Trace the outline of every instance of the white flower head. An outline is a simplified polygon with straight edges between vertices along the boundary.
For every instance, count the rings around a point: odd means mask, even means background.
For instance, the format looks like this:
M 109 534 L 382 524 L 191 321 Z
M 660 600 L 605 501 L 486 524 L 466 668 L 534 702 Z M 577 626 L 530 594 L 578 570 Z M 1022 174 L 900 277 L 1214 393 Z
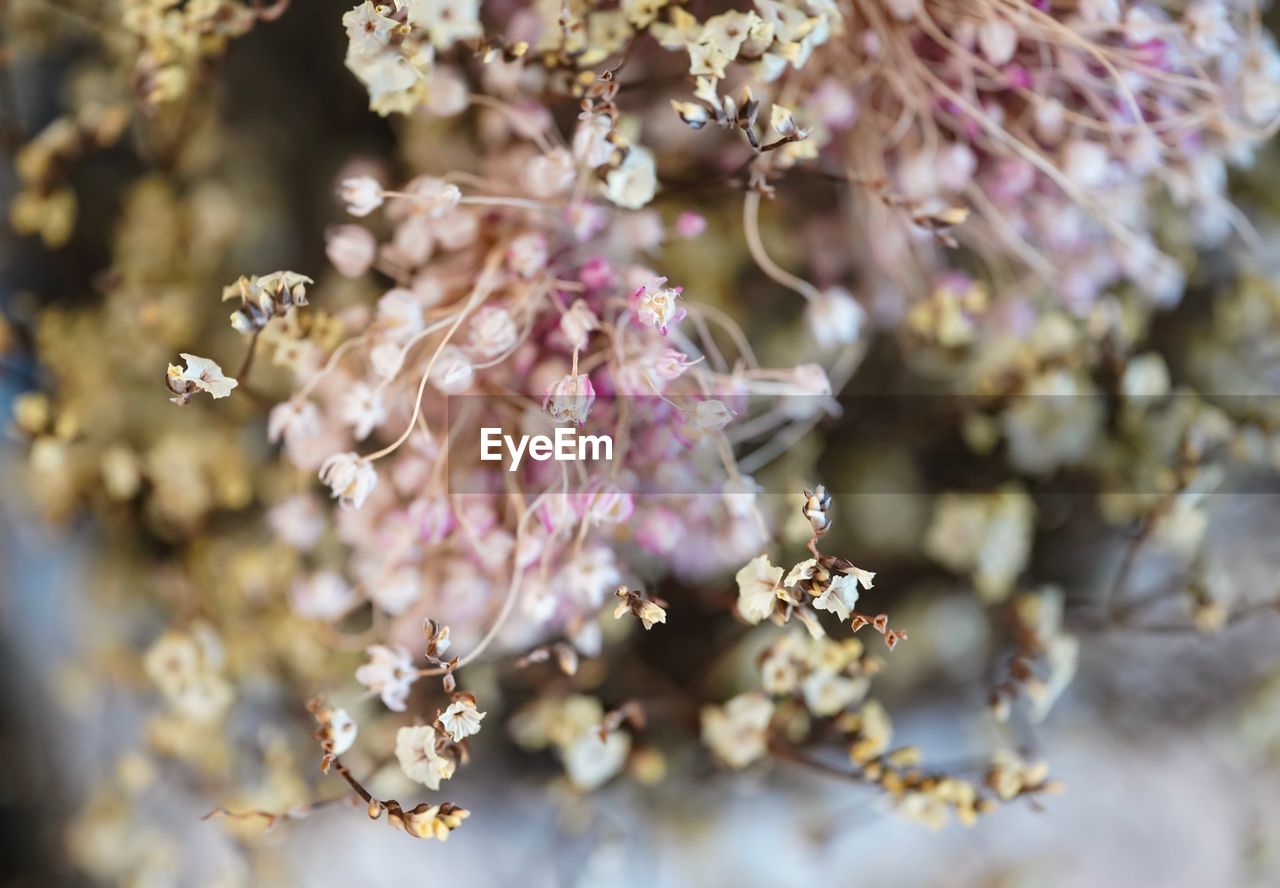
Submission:
M 339 500 L 341 505 L 360 508 L 377 483 L 377 474 L 373 466 L 353 452 L 332 455 L 321 466 L 319 473 L 320 481 L 330 488 L 333 497 Z
M 326 255 L 337 271 L 345 277 L 354 278 L 363 275 L 373 263 L 377 252 L 377 242 L 372 233 L 357 225 L 340 225 L 326 231 Z
M 544 394 L 543 408 L 557 424 L 573 422 L 579 425 L 583 424 L 589 415 L 597 394 L 588 374 L 568 374 L 550 385 Z
M 599 319 L 584 300 L 578 299 L 573 302 L 561 318 L 560 329 L 573 348 L 580 350 L 585 349 L 588 343 L 590 334 L 601 326 Z
M 508 311 L 502 307 L 488 306 L 477 311 L 470 321 L 470 337 L 467 350 L 479 360 L 487 360 L 503 354 L 515 346 L 519 338 L 519 329 Z
M 398 712 L 405 710 L 409 694 L 418 676 L 418 672 L 409 653 L 402 647 L 389 647 L 381 645 L 373 645 L 366 649 L 371 660 L 356 669 L 355 676 L 357 681 L 379 695 L 388 709 Z
M 220 366 L 212 360 L 183 352 L 180 356 L 187 366 L 181 367 L 170 364 L 167 369 L 166 382 L 169 388 L 176 396 L 172 400 L 176 403 L 183 404 L 195 390 L 206 392 L 216 399 L 228 397 L 238 383 L 236 379 L 225 376 Z
M 808 559 L 795 565 L 787 574 L 782 584 L 789 587 L 794 586 L 798 583 L 813 577 L 817 567 L 817 563 L 816 559 Z
M 381 14 L 371 0 L 366 0 L 360 5 L 344 14 L 342 21 L 348 36 L 349 45 L 348 53 L 357 57 L 368 57 L 376 54 L 388 44 L 391 32 L 399 26 L 395 20 Z
M 377 180 L 370 176 L 359 176 L 345 179 L 341 182 L 339 192 L 341 198 L 346 205 L 349 213 L 354 216 L 363 217 L 368 215 L 383 204 L 383 188 Z
M 622 770 L 630 750 L 631 742 L 630 736 L 624 731 L 611 731 L 602 740 L 597 729 L 587 729 L 577 739 L 562 750 L 562 759 L 569 779 L 578 790 L 590 791 L 604 784 Z
M 832 287 L 822 291 L 807 304 L 805 315 L 813 338 L 820 348 L 829 349 L 852 344 L 859 339 L 866 320 L 866 312 L 851 294 L 843 288 Z
M 609 138 L 614 124 L 608 115 L 596 115 L 580 121 L 574 135 L 573 144 L 573 156 L 581 163 L 592 170 L 609 162 L 615 152 L 615 147 Z
M 414 209 L 434 219 L 440 219 L 457 207 L 462 197 L 460 189 L 455 185 L 439 178 L 428 176 L 418 176 L 405 186 L 405 191 Z
M 291 608 L 299 617 L 330 621 L 337 620 L 346 615 L 358 602 L 355 592 L 342 577 L 331 571 L 320 571 L 310 576 L 297 578 L 290 589 L 289 596 Z
M 353 434 L 357 440 L 365 440 L 387 417 L 387 412 L 379 390 L 364 383 L 354 383 L 342 398 L 341 411 L 342 421 L 353 427 Z
M 483 30 L 479 18 L 480 0 L 402 0 L 396 5 L 408 8 L 408 19 L 411 24 L 424 30 L 428 33 L 435 48 L 443 50 L 462 40 L 473 39 L 483 36 Z
M 735 576 L 739 591 L 737 605 L 739 613 L 750 623 L 756 624 L 769 617 L 772 612 L 783 575 L 783 568 L 773 566 L 767 555 L 760 555 L 741 569 Z
M 438 790 L 442 780 L 451 778 L 456 770 L 456 760 L 450 756 L 442 754 L 437 747 L 437 732 L 430 726 L 400 727 L 396 739 L 396 755 L 402 771 L 409 779 L 422 784 L 432 790 Z
M 603 194 L 608 200 L 617 205 L 629 209 L 639 209 L 649 203 L 654 197 L 657 187 L 657 180 L 654 156 L 649 150 L 640 146 L 632 146 L 622 164 L 607 174 Z
M 440 392 L 447 395 L 460 394 L 468 390 L 474 381 L 474 366 L 463 351 L 455 346 L 449 345 L 442 348 L 430 373 L 430 382 Z
M 683 287 L 665 287 L 666 277 L 661 277 L 635 290 L 630 299 L 630 305 L 640 323 L 646 326 L 659 329 L 662 334 L 666 335 L 670 326 L 682 320 L 686 313 L 684 309 L 678 306 L 677 300 L 682 296 Z
M 469 736 L 477 734 L 481 728 L 481 722 L 487 713 L 478 711 L 475 701 L 468 696 L 464 695 L 453 701 L 439 717 L 440 724 L 447 731 L 454 742 L 458 742 Z
M 733 768 L 740 769 L 763 757 L 767 751 L 767 731 L 774 712 L 774 704 L 762 693 L 754 692 L 737 696 L 722 706 L 705 706 L 701 715 L 703 741 L 721 761 Z
M 814 599 L 813 605 L 816 609 L 835 613 L 841 621 L 848 619 L 859 598 L 858 581 L 854 576 L 838 575 L 833 577 L 826 589 Z
M 549 254 L 546 236 L 536 232 L 528 232 L 515 238 L 508 249 L 507 260 L 511 269 L 524 279 L 531 279 L 540 273 L 546 266 Z
M 358 732 L 358 727 L 355 721 L 343 708 L 333 708 L 329 713 L 329 717 L 326 725 L 328 738 L 332 745 L 325 751 L 334 756 L 340 756 L 349 750 L 354 743 Z

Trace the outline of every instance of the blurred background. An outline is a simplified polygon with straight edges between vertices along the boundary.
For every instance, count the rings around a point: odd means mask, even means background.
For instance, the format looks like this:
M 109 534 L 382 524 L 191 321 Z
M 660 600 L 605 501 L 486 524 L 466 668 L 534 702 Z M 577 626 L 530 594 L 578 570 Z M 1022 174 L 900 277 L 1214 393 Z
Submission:
M 288 605 L 300 558 L 275 540 L 267 511 L 295 481 L 266 435 L 266 409 L 249 397 L 179 411 L 167 402 L 160 374 L 179 352 L 240 354 L 218 293 L 246 271 L 290 267 L 316 278 L 312 302 L 342 308 L 378 295 L 332 271 L 325 232 L 348 219 L 334 187 L 351 170 L 380 170 L 393 181 L 467 165 L 495 125 L 483 116 L 374 115 L 365 88 L 344 65 L 346 0 L 294 0 L 223 40 L 213 27 L 182 62 L 190 81 L 176 98 L 157 104 L 143 39 L 114 4 L 7 0 L 0 11 L 0 203 L 11 209 L 0 242 L 0 411 L 8 426 L 0 454 L 0 843 L 5 885 L 401 884 L 426 878 L 486 885 L 990 884 L 995 885 L 1273 885 L 1280 879 L 1280 491 L 1273 384 L 1280 366 L 1280 286 L 1270 258 L 1276 237 L 1275 148 L 1264 144 L 1225 188 L 1253 235 L 1176 251 L 1186 279 L 1181 299 L 1159 306 L 1119 283 L 1085 309 L 1040 293 L 1006 311 L 1035 310 L 1027 326 L 982 326 L 960 344 L 913 320 L 861 261 L 858 186 L 803 174 L 784 179 L 761 219 L 774 258 L 825 286 L 845 281 L 869 311 L 864 356 L 835 409 L 760 474 L 777 541 L 799 559 L 807 534 L 799 490 L 823 481 L 834 494 L 836 526 L 822 546 L 878 574 L 861 602 L 911 633 L 884 661 L 873 692 L 893 720 L 893 744 L 917 747 L 926 766 L 982 785 L 996 749 L 1045 763 L 1063 791 L 1019 797 L 972 825 L 932 822 L 848 771 L 843 749 L 814 754 L 819 766 L 771 758 L 742 771 L 722 767 L 699 741 L 699 707 L 731 697 L 768 643 L 768 630 L 733 620 L 734 574 L 657 582 L 669 621 L 649 632 L 605 629 L 605 651 L 573 676 L 511 669 L 513 655 L 476 663 L 466 681 L 492 712 L 448 794 L 472 814 L 447 844 L 416 841 L 339 802 L 265 830 L 255 819 L 201 819 L 213 809 L 282 811 L 343 796 L 341 780 L 320 775 L 306 700 L 324 692 L 361 714 L 361 738 L 395 741 L 352 677 L 366 633 L 319 632 Z M 708 236 L 661 246 L 651 264 L 734 319 L 758 353 L 794 365 L 811 342 L 797 299 L 755 266 L 742 226 L 742 191 L 699 187 L 737 164 L 717 146 L 672 126 L 666 93 L 644 99 L 623 90 L 619 106 L 646 121 L 663 185 L 649 210 L 667 224 L 689 209 L 707 218 Z M 644 701 L 648 721 L 623 774 L 590 793 L 574 786 L 550 752 L 526 750 L 503 724 L 544 689 Z M 168 707 L 144 661 L 159 637 L 212 627 L 234 703 L 214 721 L 185 718 Z M 1068 370 L 1088 388 L 996 387 L 1030 367 Z M 274 404 L 291 392 L 286 370 L 260 360 L 254 385 Z M 373 787 L 406 793 L 385 757 L 365 756 Z M 671 78 L 664 62 L 637 55 L 637 83 Z M 579 108 L 549 101 L 551 124 L 571 134 Z M 982 282 L 981 262 L 960 247 L 968 288 Z M 1030 693 L 1019 685 L 1019 658 L 1035 660 Z M 500 27 L 511 4 L 491 4 L 485 18 Z M 1176 209 L 1153 202 L 1153 214 L 1177 227 Z M 738 4 L 689 4 L 699 16 Z

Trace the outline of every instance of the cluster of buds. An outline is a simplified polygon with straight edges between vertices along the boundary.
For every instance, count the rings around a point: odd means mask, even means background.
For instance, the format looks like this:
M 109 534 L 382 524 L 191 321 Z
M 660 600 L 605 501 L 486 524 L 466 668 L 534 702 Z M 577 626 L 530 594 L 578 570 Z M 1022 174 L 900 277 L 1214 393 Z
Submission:
M 626 586 L 619 586 L 615 593 L 619 601 L 614 610 L 614 618 L 619 619 L 629 612 L 640 620 L 645 630 L 650 630 L 655 623 L 666 623 L 667 613 L 665 609 L 667 603 L 661 599 L 644 597 L 640 594 L 629 590 Z
M 672 107 L 687 125 L 696 130 L 711 122 L 726 130 L 741 129 L 754 149 L 758 151 L 762 148 L 755 131 L 759 110 L 759 102 L 748 87 L 744 87 L 739 101 L 730 95 L 719 95 L 715 87 L 715 82 L 704 78 L 699 80 L 695 94 L 704 104 L 671 100 Z
M 813 531 L 813 539 L 810 543 L 811 552 L 815 541 L 827 533 L 831 527 L 832 521 L 829 512 L 832 503 L 831 498 L 824 485 L 818 484 L 814 490 L 804 489 L 805 500 L 801 511 L 810 524 Z
M 445 842 L 451 832 L 459 827 L 470 815 L 469 810 L 447 802 L 436 805 L 420 803 L 409 811 L 404 811 L 394 799 L 383 802 L 375 800 L 369 803 L 368 813 L 371 819 L 378 819 L 383 809 L 387 810 L 389 824 L 404 831 L 415 838 L 430 838 Z
M 285 316 L 294 306 L 307 306 L 306 286 L 313 283 L 312 278 L 290 271 L 280 271 L 261 276 L 240 277 L 237 282 L 224 288 L 222 298 L 224 302 L 240 298 L 240 307 L 230 315 L 231 326 L 242 334 L 253 334 L 263 329 L 273 318 Z

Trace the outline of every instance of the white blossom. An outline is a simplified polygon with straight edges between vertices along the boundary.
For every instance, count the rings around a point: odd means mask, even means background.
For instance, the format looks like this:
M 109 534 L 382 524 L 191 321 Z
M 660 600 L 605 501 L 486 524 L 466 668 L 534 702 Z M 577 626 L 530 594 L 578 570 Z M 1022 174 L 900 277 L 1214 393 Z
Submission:
M 340 195 L 350 214 L 359 217 L 367 216 L 383 204 L 383 188 L 377 180 L 370 176 L 361 176 L 344 179 L 340 185 Z
M 654 156 L 649 150 L 639 146 L 633 146 L 629 150 L 625 159 L 621 165 L 607 174 L 605 182 L 604 196 L 615 205 L 630 209 L 638 209 L 649 203 L 656 193 L 657 180 Z
M 431 726 L 400 727 L 396 737 L 396 755 L 402 771 L 408 778 L 433 790 L 439 790 L 441 781 L 452 777 L 456 768 L 456 762 L 452 757 L 441 754 L 437 748 L 437 733 Z
M 216 399 L 228 397 L 238 383 L 236 379 L 225 376 L 220 366 L 212 360 L 182 352 L 180 356 L 186 364 L 185 369 L 169 364 L 167 372 L 168 377 L 176 383 L 189 383 L 196 388 L 209 394 Z
M 587 418 L 595 401 L 596 393 L 588 374 L 568 374 L 547 387 L 542 405 L 555 423 L 573 422 L 581 425 Z
M 705 706 L 701 712 L 702 740 L 721 761 L 733 768 L 740 769 L 763 757 L 767 751 L 767 730 L 774 711 L 774 704 L 763 693 L 753 692 L 735 697 L 722 706 Z
M 409 693 L 418 676 L 418 672 L 409 653 L 402 647 L 389 647 L 382 645 L 373 645 L 365 649 L 371 660 L 356 669 L 355 676 L 357 681 L 379 695 L 388 709 L 398 712 L 405 710 Z
M 602 785 L 621 771 L 629 754 L 631 743 L 630 736 L 622 731 L 610 731 L 602 741 L 597 730 L 589 729 L 562 750 L 562 758 L 568 777 L 575 787 L 583 791 L 590 791 Z
M 341 576 L 331 571 L 320 571 L 312 575 L 295 580 L 290 590 L 290 605 L 297 615 L 304 618 L 331 621 L 339 619 L 347 614 L 358 602 L 355 592 Z
M 478 310 L 470 321 L 470 337 L 467 350 L 478 359 L 483 361 L 503 354 L 515 346 L 519 337 L 519 329 L 508 311 L 503 308 L 490 306 Z
M 319 473 L 320 481 L 330 488 L 333 497 L 339 500 L 342 505 L 360 508 L 377 483 L 377 473 L 371 464 L 363 460 L 354 451 L 331 456 L 321 466 Z
M 477 734 L 481 728 L 481 722 L 487 713 L 477 711 L 475 701 L 464 698 L 456 700 L 449 705 L 439 717 L 440 723 L 449 734 L 454 742 L 458 742 L 469 736 Z
M 858 600 L 858 581 L 852 576 L 838 575 L 833 577 L 826 589 L 814 599 L 813 605 L 816 609 L 835 613 L 841 621 L 848 619 Z
M 737 605 L 739 613 L 750 623 L 756 624 L 767 618 L 772 613 L 777 590 L 784 574 L 782 568 L 773 566 L 767 555 L 759 555 L 740 570 L 735 577 L 739 591 Z

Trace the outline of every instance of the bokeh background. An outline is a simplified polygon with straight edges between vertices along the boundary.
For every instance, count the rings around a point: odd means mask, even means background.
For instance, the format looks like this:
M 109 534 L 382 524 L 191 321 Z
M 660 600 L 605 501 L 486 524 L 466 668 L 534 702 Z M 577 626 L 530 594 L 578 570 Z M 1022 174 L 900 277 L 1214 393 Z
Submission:
M 342 0 L 301 1 L 201 64 L 197 90 L 161 111 L 139 111 L 131 39 L 108 6 L 8 1 L 2 8 L 0 205 L 33 189 L 17 153 L 55 120 L 73 119 L 82 132 L 43 172 L 40 225 L 10 224 L 0 237 L 0 414 L 11 419 L 0 457 L 0 870 L 5 885 L 385 884 L 445 880 L 471 885 L 744 885 L 749 884 L 1272 885 L 1280 875 L 1280 622 L 1273 611 L 1280 565 L 1280 487 L 1267 468 L 1223 457 L 1223 484 L 1194 503 L 1205 528 L 1190 557 L 1173 545 L 1135 545 L 1135 524 L 1106 497 L 1148 492 L 1133 474 L 1066 468 L 1046 478 L 1017 469 L 1001 452 L 976 452 L 958 420 L 923 416 L 871 435 L 854 410 L 825 419 L 772 470 L 770 491 L 823 481 L 836 493 L 838 524 L 829 544 L 879 573 L 872 600 L 912 634 L 876 681 L 877 696 L 894 716 L 895 741 L 919 746 L 926 760 L 979 778 L 995 745 L 1046 760 L 1066 791 L 1010 805 L 972 827 L 933 829 L 895 815 L 871 788 L 776 760 L 744 773 L 727 772 L 696 748 L 697 707 L 761 647 L 723 616 L 732 580 L 660 586 L 671 612 L 664 630 L 619 638 L 607 659 L 617 672 L 579 677 L 585 687 L 655 687 L 654 734 L 666 757 L 667 780 L 621 779 L 590 795 L 571 791 L 551 758 L 520 751 L 500 729 L 485 734 L 450 789 L 474 814 L 446 845 L 416 842 L 341 806 L 274 828 L 200 818 L 216 806 L 282 808 L 339 792 L 317 774 L 304 702 L 360 661 L 306 637 L 282 604 L 292 566 L 265 543 L 264 509 L 280 486 L 261 414 L 251 402 L 175 416 L 160 385 L 163 366 L 180 350 L 232 354 L 237 340 L 217 295 L 245 269 L 292 268 L 314 275 L 318 300 L 360 297 L 326 268 L 325 229 L 345 218 L 333 184 L 356 161 L 404 175 L 466 160 L 469 132 L 428 117 L 380 118 L 343 64 Z M 1142 351 L 1160 355 L 1171 377 L 1271 427 L 1280 329 L 1280 289 L 1269 257 L 1277 241 L 1274 149 L 1231 178 L 1231 193 L 1260 234 L 1252 248 L 1233 241 L 1196 256 L 1180 303 L 1143 316 Z M 1043 721 L 990 719 L 989 692 L 1003 677 L 1014 634 L 1002 603 L 974 593 L 974 571 L 948 562 L 929 541 L 944 491 L 999 491 L 1014 482 L 1034 507 L 1016 585 L 1065 590 L 1064 629 L 1080 641 L 1075 678 Z M 740 197 L 698 187 L 670 187 L 654 205 L 666 218 L 693 207 L 709 218 L 711 237 L 663 251 L 663 271 L 735 317 L 762 354 L 792 355 L 806 339 L 794 300 L 753 268 L 740 228 Z M 157 720 L 158 700 L 140 659 L 166 625 L 195 616 L 219 626 L 237 681 L 237 705 L 226 723 L 207 733 Z M 847 206 L 844 186 L 800 177 L 767 210 L 768 241 L 783 262 L 813 266 L 812 252 L 847 253 L 824 213 Z M 883 326 L 848 391 L 855 396 L 940 391 L 937 361 Z M 1155 602 L 1126 624 L 1099 619 L 1099 607 L 1121 582 L 1129 600 Z M 490 663 L 472 681 L 518 701 L 531 689 Z M 677 153 L 659 166 L 665 181 L 696 180 L 712 160 Z M 263 385 L 283 398 L 284 375 L 265 366 Z M 799 506 L 779 493 L 766 497 L 782 512 Z M 57 197 L 74 194 L 73 219 Z M 1226 616 L 1205 614 L 1206 595 Z M 572 128 L 572 102 L 558 122 Z

